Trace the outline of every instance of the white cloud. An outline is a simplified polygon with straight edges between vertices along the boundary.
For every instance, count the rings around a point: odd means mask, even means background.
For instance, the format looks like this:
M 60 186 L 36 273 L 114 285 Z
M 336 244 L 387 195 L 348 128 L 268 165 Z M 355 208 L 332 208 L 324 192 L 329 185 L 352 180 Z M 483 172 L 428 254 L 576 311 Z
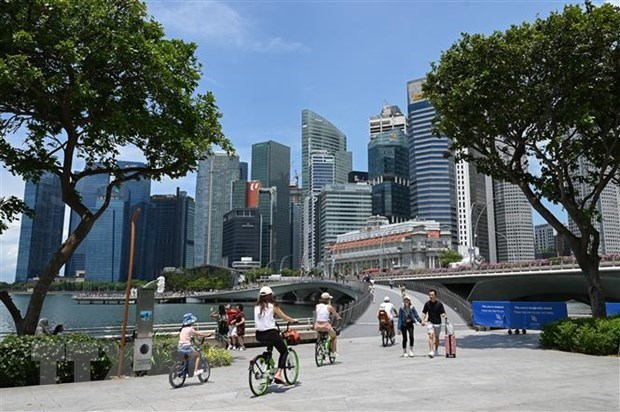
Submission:
M 289 42 L 284 39 L 261 34 L 255 27 L 254 23 L 240 14 L 229 5 L 215 1 L 195 2 L 147 1 L 149 12 L 163 25 L 167 35 L 171 37 L 181 36 L 187 40 L 204 42 L 215 46 L 232 47 L 243 50 L 264 53 L 307 51 L 307 47 L 298 42 Z
M 20 233 L 20 221 L 14 221 L 8 224 L 9 228 L 0 236 L 0 281 L 12 283 L 14 281 L 15 277 L 16 264 L 18 251 L 18 245 Z

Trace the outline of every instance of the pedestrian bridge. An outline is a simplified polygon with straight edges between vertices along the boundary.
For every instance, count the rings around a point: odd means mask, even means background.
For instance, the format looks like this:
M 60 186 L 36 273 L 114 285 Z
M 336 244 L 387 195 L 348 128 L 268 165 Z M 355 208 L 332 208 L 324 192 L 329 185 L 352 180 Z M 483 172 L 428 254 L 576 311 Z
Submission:
M 317 302 L 322 292 L 328 292 L 334 297 L 333 302 L 340 303 L 358 299 L 363 293 L 365 289 L 365 285 L 359 282 L 336 282 L 325 280 L 313 280 L 298 279 L 294 280 L 289 280 L 279 283 L 270 282 L 263 284 L 271 287 L 277 300 L 283 302 L 298 303 Z M 230 290 L 191 295 L 186 298 L 186 302 L 227 302 L 256 301 L 260 290 L 260 286 L 250 288 Z
M 385 281 L 390 277 L 396 284 L 400 281 L 417 281 L 441 284 L 471 301 L 486 300 L 538 300 L 545 301 L 574 299 L 589 304 L 588 288 L 581 269 L 575 264 L 551 266 L 529 266 L 482 270 L 454 270 L 436 271 L 424 273 L 403 273 L 392 276 L 387 275 L 379 278 Z M 620 261 L 601 262 L 600 274 L 606 301 L 613 302 L 620 301 Z

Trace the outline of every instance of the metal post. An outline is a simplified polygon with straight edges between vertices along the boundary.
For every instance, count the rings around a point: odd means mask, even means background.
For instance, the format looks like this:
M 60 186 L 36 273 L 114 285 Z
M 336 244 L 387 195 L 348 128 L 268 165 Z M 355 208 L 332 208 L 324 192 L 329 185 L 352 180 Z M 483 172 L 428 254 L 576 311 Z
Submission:
M 123 358 L 126 335 L 128 312 L 130 295 L 134 255 L 135 239 L 135 223 L 140 214 L 141 209 L 137 207 L 131 218 L 130 248 L 129 264 L 127 280 L 126 284 L 125 301 L 122 330 L 119 352 L 119 358 L 117 372 L 117 377 L 120 378 L 123 364 Z

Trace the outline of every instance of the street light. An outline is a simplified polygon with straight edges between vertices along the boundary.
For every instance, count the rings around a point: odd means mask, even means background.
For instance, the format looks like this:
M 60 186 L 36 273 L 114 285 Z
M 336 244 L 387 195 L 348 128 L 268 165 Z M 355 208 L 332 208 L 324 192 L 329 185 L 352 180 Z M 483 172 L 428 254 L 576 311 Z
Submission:
M 284 256 L 281 260 L 281 262 L 279 272 L 280 273 L 282 272 L 284 260 L 287 258 L 292 256 L 292 254 L 291 254 Z
M 483 214 L 486 209 L 495 199 L 490 199 L 492 200 L 487 201 L 480 211 L 477 218 L 474 227 L 473 225 L 472 238 L 472 242 L 469 249 L 470 255 L 470 263 L 473 270 L 475 263 L 475 254 L 477 234 L 477 228 L 481 218 Z M 471 214 L 473 220 L 474 206 L 477 204 L 474 201 L 471 206 L 472 209 Z

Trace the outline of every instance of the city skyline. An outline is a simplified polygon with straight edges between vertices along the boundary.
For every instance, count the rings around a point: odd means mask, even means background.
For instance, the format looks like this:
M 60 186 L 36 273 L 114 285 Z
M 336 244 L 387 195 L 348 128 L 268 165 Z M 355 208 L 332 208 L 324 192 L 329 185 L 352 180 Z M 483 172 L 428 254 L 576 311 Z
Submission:
M 326 117 L 347 136 L 349 150 L 353 152 L 353 170 L 367 170 L 368 117 L 377 114 L 386 102 L 406 108 L 406 83 L 422 76 L 429 70 L 429 62 L 438 60 L 441 52 L 457 40 L 460 32 L 488 34 L 537 17 L 546 17 L 551 10 L 561 10 L 565 2 L 550 1 L 533 3 L 518 1 L 498 4 L 486 2 L 340 3 L 255 3 L 183 2 L 175 5 L 168 1 L 147 2 L 149 10 L 164 27 L 168 36 L 197 42 L 198 57 L 204 66 L 200 92 L 212 91 L 223 114 L 222 127 L 236 149 L 241 161 L 251 161 L 251 145 L 257 141 L 273 140 L 291 147 L 291 176 L 301 172 L 301 134 L 299 128 L 302 109 L 310 109 Z M 0 281 L 14 281 L 20 222 L 16 221 L 0 238 Z M 195 198 L 196 172 L 180 180 L 166 179 L 152 186 L 152 194 L 173 194 L 177 186 Z M 2 168 L 0 172 L 0 196 L 23 196 L 25 183 Z M 141 157 L 135 148 L 123 148 L 120 155 L 123 160 L 140 161 Z M 65 235 L 69 222 L 68 211 L 65 221 Z M 541 218 L 535 218 L 535 223 L 542 223 Z M 395 3 L 399 13 L 393 13 Z M 21 140 L 18 134 L 13 141 Z

